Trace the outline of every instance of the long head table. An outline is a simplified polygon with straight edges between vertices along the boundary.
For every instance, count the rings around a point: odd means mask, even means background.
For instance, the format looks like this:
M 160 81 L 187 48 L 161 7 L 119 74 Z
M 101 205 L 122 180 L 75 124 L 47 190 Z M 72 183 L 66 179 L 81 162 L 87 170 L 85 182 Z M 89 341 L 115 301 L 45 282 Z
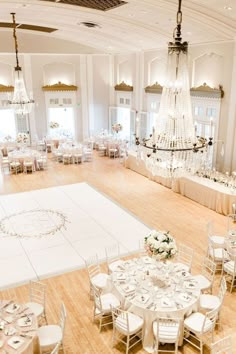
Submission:
M 125 162 L 125 167 L 130 169 L 147 177 L 161 184 L 166 187 L 171 188 L 175 192 L 187 197 L 221 214 L 227 215 L 231 213 L 232 209 L 232 204 L 236 202 L 236 190 L 233 191 L 229 188 L 225 186 L 208 179 L 196 176 L 192 176 L 181 178 L 176 180 L 172 183 L 170 178 L 168 178 L 153 176 L 147 169 L 143 160 L 137 161 L 135 152 L 130 151 L 127 159 Z

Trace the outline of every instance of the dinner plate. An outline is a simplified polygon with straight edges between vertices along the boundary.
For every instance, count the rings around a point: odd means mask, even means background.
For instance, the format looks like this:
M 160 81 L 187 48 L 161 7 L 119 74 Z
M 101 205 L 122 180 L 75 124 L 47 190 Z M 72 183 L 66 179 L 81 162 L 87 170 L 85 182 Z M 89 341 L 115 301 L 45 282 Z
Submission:
M 24 327 L 31 326 L 32 324 L 32 317 L 26 316 L 22 317 L 17 320 L 17 325 L 21 326 L 19 327 Z
M 17 312 L 20 307 L 21 306 L 15 303 L 10 304 L 6 309 L 6 312 L 10 314 L 12 314 L 16 312 Z
M 16 350 L 17 349 L 24 343 L 24 339 L 21 339 L 23 338 L 17 336 L 13 336 L 13 337 L 9 339 L 7 343 L 8 343 L 9 346 Z
M 4 333 L 6 336 L 11 336 L 15 334 L 16 333 L 16 329 L 13 327 L 7 327 L 9 328 L 5 328 Z

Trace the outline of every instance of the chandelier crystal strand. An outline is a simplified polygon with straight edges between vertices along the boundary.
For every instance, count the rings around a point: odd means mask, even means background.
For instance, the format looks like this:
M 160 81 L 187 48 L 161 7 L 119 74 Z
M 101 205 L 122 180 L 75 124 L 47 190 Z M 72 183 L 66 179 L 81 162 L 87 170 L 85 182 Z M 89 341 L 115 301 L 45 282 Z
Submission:
M 30 99 L 28 96 L 26 89 L 22 71 L 21 67 L 19 66 L 18 51 L 18 44 L 16 34 L 16 30 L 15 13 L 11 13 L 13 20 L 13 35 L 15 46 L 16 61 L 16 65 L 14 75 L 14 90 L 12 100 L 8 100 L 10 105 L 14 110 L 16 114 L 22 114 L 24 115 L 30 113 L 34 104 L 34 100 Z
M 205 138 L 195 137 L 195 128 L 192 116 L 188 66 L 188 42 L 182 42 L 181 31 L 182 15 L 181 6 L 182 0 L 179 1 L 177 16 L 177 25 L 174 31 L 174 40 L 168 44 L 168 55 L 166 75 L 161 98 L 159 112 L 155 124 L 155 128 L 150 139 L 144 139 L 144 143 L 140 144 L 139 137 L 136 137 L 136 144 L 143 146 L 146 156 L 145 161 L 147 169 L 150 170 L 153 175 L 157 175 L 173 179 L 181 177 L 189 173 L 193 174 L 205 162 L 208 157 L 207 152 L 208 145 L 212 145 L 212 138 L 207 142 Z

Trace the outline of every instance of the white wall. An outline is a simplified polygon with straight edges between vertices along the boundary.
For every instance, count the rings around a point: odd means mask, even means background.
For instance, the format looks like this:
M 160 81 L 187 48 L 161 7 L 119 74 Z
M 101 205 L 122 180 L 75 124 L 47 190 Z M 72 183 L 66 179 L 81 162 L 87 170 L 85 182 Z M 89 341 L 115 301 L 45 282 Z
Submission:
M 167 53 L 167 49 L 149 51 L 145 53 L 140 52 L 125 55 L 87 54 L 21 54 L 19 58 L 26 78 L 26 84 L 28 91 L 32 90 L 35 101 L 35 110 L 31 117 L 31 126 L 37 133 L 39 137 L 43 137 L 47 132 L 45 97 L 42 86 L 46 84 L 52 84 L 53 77 L 59 81 L 68 80 L 67 84 L 74 84 L 78 86 L 75 105 L 77 138 L 81 140 L 92 134 L 108 128 L 108 107 L 114 105 L 116 96 L 113 86 L 123 81 L 134 87 L 131 108 L 139 111 L 147 109 L 147 95 L 144 90 L 146 86 L 157 82 L 162 83 L 165 73 L 165 66 Z M 226 152 L 223 160 L 218 153 L 217 160 L 217 165 L 222 169 L 229 171 L 236 168 L 235 153 L 236 99 L 235 95 L 236 69 L 236 50 L 233 42 L 208 45 L 189 47 L 189 63 L 190 85 L 197 86 L 205 82 L 211 83 L 215 86 L 222 85 L 225 93 L 221 103 L 221 109 L 218 134 L 218 139 L 226 142 Z M 9 64 L 13 70 L 15 65 L 15 54 L 0 54 L 0 84 L 13 84 L 13 75 L 10 75 Z M 50 67 L 55 69 L 50 71 Z

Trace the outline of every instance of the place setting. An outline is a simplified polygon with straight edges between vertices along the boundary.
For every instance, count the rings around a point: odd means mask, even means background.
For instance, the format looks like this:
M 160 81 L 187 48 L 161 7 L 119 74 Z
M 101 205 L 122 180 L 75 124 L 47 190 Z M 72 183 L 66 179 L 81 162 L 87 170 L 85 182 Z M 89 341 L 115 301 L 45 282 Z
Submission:
M 22 305 L 12 300 L 7 301 L 2 301 L 0 309 L 0 332 L 1 334 L 0 347 L 6 349 L 9 347 L 15 350 L 18 350 L 25 345 L 34 338 L 34 332 L 36 331 L 37 327 L 35 316 L 25 305 Z

